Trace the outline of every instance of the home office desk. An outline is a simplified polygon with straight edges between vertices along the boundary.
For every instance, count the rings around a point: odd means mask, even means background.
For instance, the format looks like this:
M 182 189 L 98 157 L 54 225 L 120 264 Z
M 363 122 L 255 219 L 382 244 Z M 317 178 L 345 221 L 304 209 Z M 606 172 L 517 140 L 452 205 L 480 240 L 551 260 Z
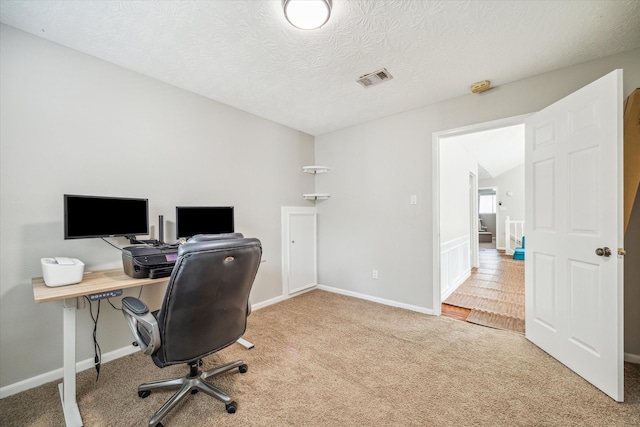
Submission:
M 168 277 L 153 279 L 136 279 L 126 276 L 122 268 L 91 272 L 84 275 L 82 282 L 72 285 L 53 287 L 46 286 L 42 277 L 32 279 L 34 299 L 36 303 L 62 300 L 63 304 L 63 382 L 58 385 L 65 419 L 66 427 L 79 427 L 83 425 L 76 399 L 76 310 L 84 307 L 84 296 L 156 283 L 168 282 Z
M 42 277 L 32 279 L 34 297 L 35 303 L 41 303 L 61 300 L 63 304 L 63 382 L 59 384 L 59 390 L 62 403 L 66 427 L 82 427 L 82 421 L 76 399 L 76 310 L 84 308 L 84 296 L 157 283 L 167 282 L 169 277 L 153 279 L 146 278 L 140 279 L 135 279 L 126 275 L 121 267 L 114 269 L 91 272 L 84 275 L 82 282 L 77 284 L 57 287 L 50 287 L 46 286 Z M 254 345 L 241 338 L 237 342 L 248 349 Z

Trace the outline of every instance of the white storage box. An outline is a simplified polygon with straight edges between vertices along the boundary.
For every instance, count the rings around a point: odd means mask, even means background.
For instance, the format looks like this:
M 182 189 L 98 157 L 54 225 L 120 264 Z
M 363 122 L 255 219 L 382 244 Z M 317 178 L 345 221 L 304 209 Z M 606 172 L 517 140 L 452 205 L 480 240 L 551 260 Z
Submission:
M 78 259 L 72 258 L 67 258 L 57 257 L 55 258 L 41 258 L 41 262 L 43 278 L 47 286 L 52 287 L 74 284 L 82 281 L 84 272 L 84 263 Z

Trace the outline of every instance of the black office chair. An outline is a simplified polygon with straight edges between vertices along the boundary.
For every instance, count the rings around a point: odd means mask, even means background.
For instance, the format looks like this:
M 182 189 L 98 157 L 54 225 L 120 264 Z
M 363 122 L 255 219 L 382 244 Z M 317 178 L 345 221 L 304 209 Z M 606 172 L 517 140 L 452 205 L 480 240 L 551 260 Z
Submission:
M 122 299 L 123 312 L 126 320 L 144 354 L 150 355 L 154 363 L 161 368 L 171 365 L 185 363 L 189 366 L 189 373 L 184 377 L 149 382 L 138 386 L 138 395 L 143 398 L 148 396 L 153 389 L 180 388 L 151 418 L 148 425 L 152 427 L 163 426 L 159 421 L 189 393 L 195 393 L 199 390 L 225 403 L 226 411 L 233 414 L 238 406 L 229 396 L 205 380 L 237 368 L 242 374 L 249 368 L 240 360 L 204 372 L 199 369 L 202 364 L 202 358 L 225 348 L 234 343 L 244 334 L 250 309 L 249 296 L 260 263 L 262 252 L 261 242 L 256 238 L 236 238 L 226 239 L 203 238 L 187 242 L 180 246 L 177 260 L 168 283 L 163 303 L 159 311 L 151 313 L 143 302 L 133 297 L 126 297 Z

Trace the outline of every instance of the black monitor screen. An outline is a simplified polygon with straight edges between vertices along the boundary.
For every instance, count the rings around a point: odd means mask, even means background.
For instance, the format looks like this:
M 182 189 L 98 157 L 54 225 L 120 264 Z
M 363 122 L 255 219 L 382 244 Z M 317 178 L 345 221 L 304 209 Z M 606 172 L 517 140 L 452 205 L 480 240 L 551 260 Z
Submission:
M 149 231 L 148 208 L 148 200 L 137 198 L 125 198 L 90 196 L 71 195 L 64 195 L 64 239 L 123 236 L 147 235 Z
M 220 207 L 193 207 L 182 206 L 176 208 L 176 229 L 177 239 L 184 238 L 188 238 L 198 234 L 213 234 L 230 233 L 234 232 L 234 209 L 232 206 Z

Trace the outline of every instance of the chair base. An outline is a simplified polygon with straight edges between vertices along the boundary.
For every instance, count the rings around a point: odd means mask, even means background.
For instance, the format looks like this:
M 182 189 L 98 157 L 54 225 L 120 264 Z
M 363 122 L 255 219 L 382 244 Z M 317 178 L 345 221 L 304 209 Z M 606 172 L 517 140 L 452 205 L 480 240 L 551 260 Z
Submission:
M 245 373 L 248 368 L 241 359 L 233 362 L 220 366 L 208 371 L 202 371 L 198 368 L 200 361 L 190 364 L 190 372 L 187 376 L 168 379 L 158 380 L 141 384 L 138 388 L 138 396 L 144 398 L 150 395 L 151 391 L 156 390 L 180 388 L 153 416 L 147 424 L 151 427 L 156 427 L 162 418 L 188 395 L 201 391 L 215 398 L 224 403 L 228 413 L 234 413 L 238 405 L 228 395 L 221 390 L 207 382 L 206 379 L 225 373 L 233 369 L 238 368 L 240 373 Z

